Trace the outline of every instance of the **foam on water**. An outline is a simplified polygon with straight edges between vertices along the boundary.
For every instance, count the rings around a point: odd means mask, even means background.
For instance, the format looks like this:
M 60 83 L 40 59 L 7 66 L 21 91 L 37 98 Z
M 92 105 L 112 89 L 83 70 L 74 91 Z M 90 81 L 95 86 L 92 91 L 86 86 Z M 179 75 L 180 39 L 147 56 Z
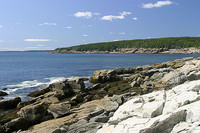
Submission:
M 70 77 L 54 77 L 46 78 L 38 80 L 26 81 L 24 81 L 18 84 L 2 86 L 0 88 L 6 88 L 8 89 L 4 91 L 10 95 L 5 96 L 4 99 L 5 100 L 16 97 L 16 96 L 20 96 L 21 97 L 23 101 L 29 100 L 31 98 L 27 96 L 29 93 L 43 88 L 46 87 L 51 84 L 57 82 L 62 81 L 66 79 L 78 78 L 78 76 L 72 76 Z M 90 81 L 85 81 L 85 86 L 87 87 L 91 85 L 92 85 L 92 84 L 88 82 Z
M 10 95 L 4 97 L 4 99 L 9 99 L 14 97 L 19 96 L 21 97 L 23 101 L 26 100 L 31 99 L 26 95 L 29 93 L 37 90 L 48 86 L 50 84 L 61 81 L 67 79 L 66 77 L 51 77 L 49 78 L 42 79 L 40 80 L 24 81 L 18 84 L 12 85 L 1 86 L 1 88 L 6 88 L 8 89 L 4 91 Z

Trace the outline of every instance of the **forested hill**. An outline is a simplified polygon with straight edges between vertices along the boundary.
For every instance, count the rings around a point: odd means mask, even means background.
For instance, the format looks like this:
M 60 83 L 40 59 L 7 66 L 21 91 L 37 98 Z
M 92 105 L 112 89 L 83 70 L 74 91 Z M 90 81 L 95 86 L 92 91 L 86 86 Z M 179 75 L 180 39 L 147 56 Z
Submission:
M 60 53 L 58 52 L 76 51 L 112 51 L 123 48 L 159 48 L 176 49 L 194 47 L 199 48 L 200 46 L 200 37 L 168 37 L 170 38 L 165 38 L 147 39 L 129 40 L 118 41 L 108 42 L 95 43 L 83 45 L 73 46 L 72 47 L 60 48 L 55 49 L 55 53 L 56 52 Z

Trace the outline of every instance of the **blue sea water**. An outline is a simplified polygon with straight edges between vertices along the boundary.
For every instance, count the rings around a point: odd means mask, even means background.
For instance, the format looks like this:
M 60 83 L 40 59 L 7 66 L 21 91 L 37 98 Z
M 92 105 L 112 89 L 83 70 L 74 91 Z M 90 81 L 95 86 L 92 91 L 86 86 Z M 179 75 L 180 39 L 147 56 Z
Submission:
M 143 65 L 150 65 L 167 61 L 175 59 L 178 59 L 186 57 L 199 57 L 199 55 L 179 54 L 53 54 L 45 52 L 0 52 L 0 90 L 4 88 L 9 88 L 5 91 L 10 94 L 3 98 L 8 99 L 17 96 L 21 96 L 23 100 L 27 100 L 28 98 L 26 95 L 31 92 L 44 87 L 51 83 L 66 79 L 72 77 L 88 77 L 92 76 L 93 72 L 96 70 L 107 69 L 122 68 L 135 67 Z

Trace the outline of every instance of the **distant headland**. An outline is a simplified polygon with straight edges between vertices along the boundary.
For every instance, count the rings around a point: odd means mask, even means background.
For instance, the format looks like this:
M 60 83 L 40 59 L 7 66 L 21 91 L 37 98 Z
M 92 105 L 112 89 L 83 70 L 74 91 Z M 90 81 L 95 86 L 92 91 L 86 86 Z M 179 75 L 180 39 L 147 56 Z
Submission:
M 67 47 L 62 48 L 58 48 L 53 51 L 50 52 L 53 53 L 130 53 L 128 54 L 135 53 L 142 53 L 157 54 L 161 53 L 166 54 L 200 54 L 200 37 L 169 37 L 167 38 L 163 38 L 147 39 L 127 40 L 108 42 L 106 42 L 94 43 L 82 45 Z

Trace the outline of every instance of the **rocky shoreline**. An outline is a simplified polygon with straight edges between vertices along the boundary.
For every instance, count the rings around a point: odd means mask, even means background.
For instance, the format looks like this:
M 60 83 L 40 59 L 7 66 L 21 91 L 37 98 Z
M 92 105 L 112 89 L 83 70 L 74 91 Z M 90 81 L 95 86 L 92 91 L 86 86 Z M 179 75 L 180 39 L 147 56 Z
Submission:
M 168 133 L 170 132 L 175 133 L 185 132 L 192 133 L 200 132 L 200 115 L 198 107 L 200 106 L 200 58 L 187 57 L 187 58 L 179 59 L 158 64 L 141 66 L 134 68 L 122 68 L 111 70 L 101 70 L 95 71 L 93 75 L 90 79 L 82 78 L 67 79 L 63 81 L 51 84 L 47 87 L 31 93 L 27 96 L 33 97 L 31 100 L 22 102 L 20 97 L 0 102 L 0 110 L 4 113 L 0 113 L 0 133 L 8 133 L 12 132 L 25 133 L 41 133 L 45 132 L 50 133 L 78 133 L 82 132 L 91 133 L 115 133 L 122 132 L 153 133 L 157 132 Z M 85 87 L 84 81 L 88 80 L 94 85 L 87 87 Z M 1 92 L 2 96 L 7 94 Z
M 72 50 L 68 51 L 65 49 L 60 49 L 49 52 L 51 53 L 66 53 L 68 54 L 73 53 L 77 53 L 75 54 L 80 53 L 95 54 L 99 53 L 97 54 L 106 54 L 104 53 L 111 54 L 115 53 L 128 54 L 200 54 L 200 48 L 191 47 L 189 48 L 174 49 L 160 48 L 125 48 L 117 49 L 113 51 L 95 51 L 97 50 L 91 51 L 76 51 Z

